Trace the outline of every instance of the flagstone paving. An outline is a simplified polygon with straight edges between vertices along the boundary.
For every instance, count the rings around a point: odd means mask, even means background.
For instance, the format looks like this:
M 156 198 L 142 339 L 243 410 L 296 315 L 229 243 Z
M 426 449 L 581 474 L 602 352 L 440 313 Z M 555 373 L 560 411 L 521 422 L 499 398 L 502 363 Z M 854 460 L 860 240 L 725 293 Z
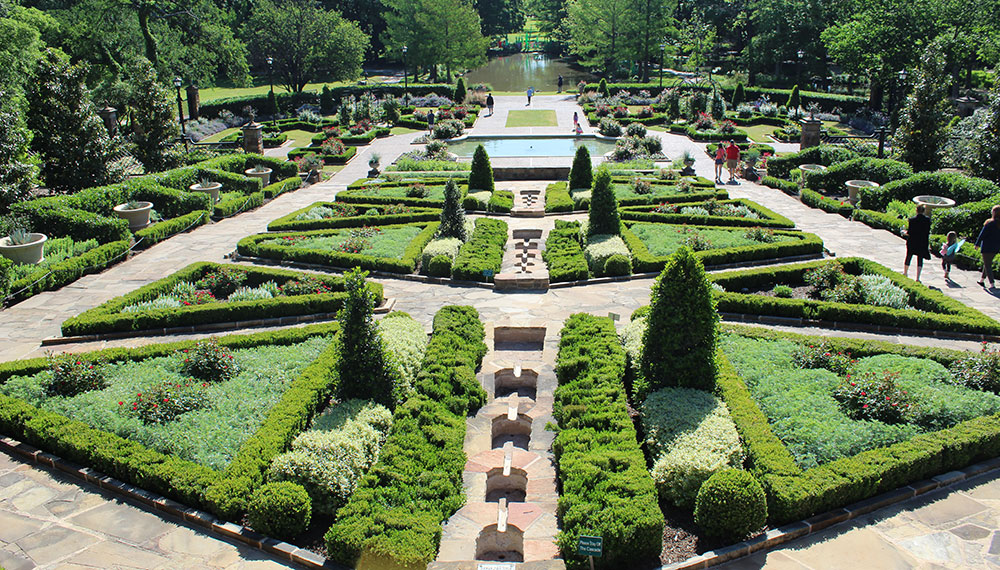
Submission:
M 282 564 L 259 552 L 236 545 L 129 504 L 92 487 L 66 479 L 62 475 L 0 454 L 0 564 L 8 570 L 27 568 L 141 567 L 148 568 L 278 568 Z M 996 474 L 988 474 L 960 486 L 882 510 L 861 519 L 800 540 L 785 547 L 731 564 L 735 568 L 762 567 L 787 568 L 1000 567 L 1000 483 Z M 280 197 L 258 209 L 171 238 L 99 274 L 87 276 L 62 289 L 38 295 L 0 312 L 0 361 L 42 355 L 41 339 L 58 335 L 62 320 L 170 274 L 193 261 L 224 261 L 241 237 L 265 230 L 269 221 L 319 200 L 330 200 L 351 182 L 366 175 L 369 155 L 378 152 L 384 166 L 413 147 L 410 143 L 419 132 L 377 140 L 331 179 Z M 555 332 L 570 313 L 619 314 L 623 320 L 635 309 L 649 302 L 650 278 L 531 293 L 499 293 L 485 288 L 435 285 L 397 279 L 378 279 L 398 310 L 407 311 L 429 329 L 433 314 L 444 304 L 473 304 L 487 322 L 528 319 Z M 899 271 L 905 250 L 902 238 L 809 207 L 779 191 L 743 181 L 726 187 L 733 197 L 747 197 L 795 221 L 800 229 L 820 235 L 830 252 L 839 256 L 861 255 Z M 535 96 L 531 108 L 555 108 L 559 126 L 505 129 L 506 111 L 524 108 L 524 98 L 498 96 L 495 116 L 480 117 L 474 130 L 477 134 L 515 133 L 546 134 L 569 131 L 573 111 L 584 113 L 569 96 Z M 925 283 L 1000 320 L 999 292 L 980 289 L 975 272 L 952 270 L 953 282 L 945 283 L 939 264 L 930 261 L 922 277 Z M 664 141 L 664 154 L 673 159 L 685 149 L 695 153 L 697 173 L 710 176 L 714 166 L 701 145 L 679 136 L 651 130 Z M 976 343 L 815 329 L 786 328 L 809 334 L 830 334 L 938 346 L 974 348 Z M 186 335 L 85 343 L 55 347 L 59 350 L 79 351 L 111 346 L 130 346 L 199 336 Z M 531 219 L 505 218 L 511 227 L 551 229 L 555 217 Z M 548 183 L 500 182 L 497 187 L 513 189 L 543 186 Z

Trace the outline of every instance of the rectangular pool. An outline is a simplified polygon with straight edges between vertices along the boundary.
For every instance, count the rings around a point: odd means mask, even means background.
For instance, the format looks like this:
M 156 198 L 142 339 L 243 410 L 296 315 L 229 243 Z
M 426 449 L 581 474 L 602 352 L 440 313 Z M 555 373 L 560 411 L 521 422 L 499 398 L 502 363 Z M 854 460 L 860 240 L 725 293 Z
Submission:
M 472 157 L 478 145 L 482 144 L 490 157 L 517 157 L 540 156 L 565 157 L 574 156 L 580 146 L 586 146 L 592 157 L 599 157 L 615 148 L 615 141 L 600 140 L 592 136 L 532 137 L 517 136 L 501 137 L 476 137 L 472 136 L 457 142 L 448 143 L 448 150 L 461 158 Z

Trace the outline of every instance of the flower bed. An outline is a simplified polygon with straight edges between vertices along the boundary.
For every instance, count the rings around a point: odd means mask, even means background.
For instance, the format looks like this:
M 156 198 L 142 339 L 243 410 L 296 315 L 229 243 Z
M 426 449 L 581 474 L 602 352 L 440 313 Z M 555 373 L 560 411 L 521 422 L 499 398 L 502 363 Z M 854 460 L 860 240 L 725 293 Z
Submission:
M 411 273 L 415 271 L 420 254 L 438 228 L 439 222 L 389 225 L 366 228 L 351 228 L 293 233 L 259 234 L 242 239 L 236 247 L 240 255 L 265 258 L 276 261 L 307 263 L 339 268 L 348 268 L 358 266 L 364 269 L 400 273 Z
M 728 199 L 728 194 L 725 189 L 716 189 L 713 184 L 705 179 L 684 179 L 680 182 L 666 181 L 651 181 L 648 190 L 644 187 L 637 190 L 634 180 L 619 179 L 614 181 L 613 187 L 619 206 L 646 205 L 665 203 L 687 202 L 712 199 Z M 574 210 L 585 210 L 589 208 L 591 189 L 574 189 L 569 192 L 574 205 Z M 547 209 L 549 203 L 547 197 Z
M 268 226 L 268 231 L 302 231 L 371 225 L 434 221 L 440 218 L 440 209 L 434 208 L 404 206 L 403 204 L 390 205 L 337 202 L 317 202 L 272 221 Z
M 793 221 L 747 199 L 715 201 L 717 200 L 667 203 L 654 206 L 650 205 L 621 207 L 620 212 L 621 219 L 628 220 L 682 224 L 731 226 L 753 226 L 790 229 L 796 227 Z
M 338 202 L 373 204 L 402 204 L 411 206 L 441 208 L 444 204 L 444 188 L 446 180 L 442 179 L 409 179 L 401 181 L 372 181 L 364 179 L 353 182 L 346 190 L 338 193 L 337 198 Z M 456 178 L 464 199 L 468 191 L 467 179 Z
M 345 296 L 343 278 L 267 268 L 234 266 L 199 261 L 169 276 L 64 321 L 61 332 L 66 336 L 155 329 L 194 325 L 335 312 L 339 309 Z M 266 292 L 245 300 L 225 302 L 217 300 L 234 294 L 238 286 L 247 289 L 257 288 L 271 282 L 276 295 Z M 382 286 L 375 283 L 368 283 L 378 301 L 382 301 Z M 234 276 L 225 280 L 217 277 L 222 269 Z M 157 308 L 156 301 L 165 297 L 176 301 L 171 303 L 160 302 L 161 308 Z M 150 307 L 145 310 L 136 310 L 144 304 Z M 205 285 L 199 292 L 198 284 Z

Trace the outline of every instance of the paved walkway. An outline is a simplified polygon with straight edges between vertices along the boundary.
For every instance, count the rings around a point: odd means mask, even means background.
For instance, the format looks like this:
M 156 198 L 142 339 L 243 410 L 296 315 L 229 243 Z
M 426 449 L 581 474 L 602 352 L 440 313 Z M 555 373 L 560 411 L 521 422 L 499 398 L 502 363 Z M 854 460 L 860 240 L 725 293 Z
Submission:
M 111 562 L 146 567 L 237 567 L 241 564 L 264 564 L 259 553 L 247 551 L 130 506 L 90 488 L 66 482 L 42 468 L 20 464 L 0 454 L 0 564 L 7 568 L 58 567 L 87 564 L 107 567 Z M 59 325 L 65 319 L 171 273 L 194 261 L 223 261 L 242 237 L 264 230 L 269 221 L 319 200 L 330 200 L 349 183 L 366 175 L 368 156 L 377 151 L 386 165 L 408 149 L 416 133 L 377 140 L 330 180 L 284 195 L 256 210 L 179 235 L 97 275 L 91 275 L 57 291 L 44 293 L 0 312 L 0 362 L 40 354 L 40 340 L 59 334 Z M 629 314 L 649 300 L 650 279 L 550 290 L 544 293 L 498 293 L 488 289 L 434 285 L 394 279 L 381 279 L 387 296 L 396 298 L 396 309 L 407 311 L 429 328 L 433 314 L 444 304 L 473 304 L 488 323 L 527 318 L 556 331 L 569 314 L 577 312 Z M 776 190 L 743 182 L 728 187 L 733 197 L 748 197 L 796 221 L 801 229 L 821 235 L 829 250 L 840 256 L 862 255 L 898 270 L 904 250 L 902 238 L 806 206 Z M 953 270 L 954 283 L 945 284 L 939 266 L 932 263 L 925 268 L 924 282 L 1000 320 L 997 297 L 975 285 L 975 273 Z M 977 524 L 991 534 L 999 527 L 1000 508 L 987 496 L 997 483 L 983 479 L 963 491 L 984 506 Z M 697 173 L 710 176 L 714 166 L 700 145 L 678 136 L 658 133 L 670 158 L 687 149 L 695 153 Z M 489 134 L 504 131 L 502 115 L 510 110 L 526 108 L 519 97 L 497 97 L 497 115 L 481 118 L 473 132 Z M 572 125 L 573 102 L 565 97 L 538 96 L 530 108 L 555 108 L 560 126 L 546 128 L 555 133 Z M 802 550 L 820 553 L 805 562 L 813 567 L 837 567 L 826 542 L 815 536 L 816 545 L 803 545 Z M 171 339 L 161 337 L 59 347 L 68 350 L 90 350 L 104 346 L 135 345 Z M 941 509 L 940 525 L 960 525 L 971 515 L 948 506 Z M 939 560 L 938 550 L 916 550 L 908 555 L 916 566 Z M 510 225 L 549 228 L 553 218 L 509 221 Z M 784 553 L 784 549 L 766 563 L 778 565 L 800 555 Z M 983 544 L 987 539 L 979 529 L 958 530 Z M 917 343 L 971 347 L 971 343 L 945 343 L 922 338 Z M 917 500 L 896 508 L 902 513 L 924 506 Z M 858 530 L 867 541 L 871 532 L 882 532 L 878 524 Z M 850 333 L 856 337 L 901 340 L 897 337 Z M 88 552 L 100 552 L 104 558 L 85 558 Z M 930 534 L 948 529 L 930 524 Z M 880 539 L 895 540 L 892 533 L 883 532 Z

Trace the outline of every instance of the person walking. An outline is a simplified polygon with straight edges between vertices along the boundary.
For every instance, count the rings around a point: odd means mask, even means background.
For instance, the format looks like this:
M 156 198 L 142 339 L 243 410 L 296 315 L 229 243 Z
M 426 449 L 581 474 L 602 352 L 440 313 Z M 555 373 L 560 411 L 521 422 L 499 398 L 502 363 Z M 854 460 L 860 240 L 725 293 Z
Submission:
M 904 277 L 908 275 L 909 268 L 912 257 L 917 256 L 916 282 L 920 282 L 923 260 L 930 259 L 929 246 L 929 240 L 931 221 L 929 217 L 925 215 L 925 208 L 924 204 L 918 204 L 916 216 L 909 218 L 907 230 L 903 233 L 906 240 L 906 257 L 904 263 Z
M 428 129 L 429 131 L 433 131 L 433 129 L 435 121 L 435 115 L 433 110 L 430 110 L 427 115 L 427 119 Z
M 563 76 L 559 75 L 557 81 L 558 93 L 562 92 L 563 85 L 564 83 Z
M 486 98 L 486 104 L 488 109 L 489 115 L 487 116 L 493 116 L 494 112 L 494 106 L 495 102 L 493 96 L 489 92 Z
M 730 177 L 728 183 L 733 184 L 739 184 L 736 180 L 736 171 L 740 158 L 740 151 L 734 140 L 730 140 L 729 144 L 726 148 L 726 165 L 729 171 Z
M 715 156 L 715 181 L 718 185 L 722 183 L 721 179 L 724 165 L 727 157 L 727 150 L 725 145 L 719 143 Z
M 984 224 L 976 240 L 975 246 L 981 250 L 983 268 L 980 280 L 977 282 L 980 286 L 984 286 L 985 279 L 989 279 L 991 289 L 995 289 L 995 282 L 992 267 L 993 260 L 997 253 L 1000 252 L 1000 205 L 994 205 L 991 210 L 991 216 Z
M 534 90 L 533 87 L 529 87 L 526 92 L 527 96 L 527 106 L 530 106 L 531 102 L 531 99 L 534 94 Z

